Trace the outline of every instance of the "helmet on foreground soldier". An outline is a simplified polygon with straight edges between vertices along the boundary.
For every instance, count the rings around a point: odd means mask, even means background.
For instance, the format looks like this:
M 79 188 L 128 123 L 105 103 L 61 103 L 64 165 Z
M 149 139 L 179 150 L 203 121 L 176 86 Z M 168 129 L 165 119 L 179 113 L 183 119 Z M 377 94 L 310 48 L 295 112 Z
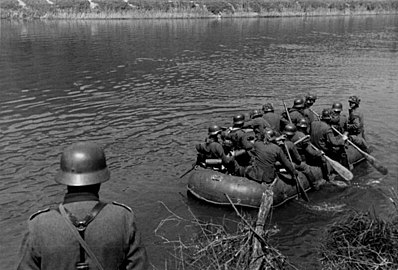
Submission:
M 303 118 L 301 118 L 297 124 L 297 127 L 303 128 L 307 128 L 309 124 L 308 123 L 307 119 Z
M 318 98 L 317 97 L 315 94 L 309 93 L 305 96 L 306 101 L 310 100 L 316 102 L 314 101 Z
M 110 177 L 110 173 L 107 166 L 104 151 L 97 144 L 90 142 L 80 142 L 71 145 L 64 150 L 61 156 L 60 166 L 60 170 L 55 177 L 55 181 L 61 184 L 72 186 L 87 186 L 102 183 L 108 181 Z
M 262 113 L 259 111 L 261 110 L 255 109 L 251 111 L 250 114 L 251 119 L 261 116 L 262 116 Z
M 354 95 L 355 96 L 350 96 L 348 100 L 349 103 L 356 103 L 354 104 L 359 105 L 361 100 L 360 99 L 359 97 Z
M 284 129 L 283 132 L 285 134 L 289 136 L 293 136 L 297 130 L 296 126 L 293 124 L 287 124 Z
M 266 132 L 266 136 L 269 142 L 270 141 L 275 141 L 276 139 L 276 133 L 275 131 L 271 129 L 267 129 Z
M 305 102 L 303 98 L 298 98 L 294 100 L 293 108 L 304 108 L 304 104 Z
M 325 110 L 324 108 L 321 115 L 321 119 L 324 120 L 330 120 L 331 118 L 332 113 L 333 113 L 331 109 L 329 109 L 325 108 Z
M 209 127 L 208 130 L 208 134 L 209 136 L 213 136 L 218 134 L 221 133 L 222 130 L 221 129 L 218 125 L 213 125 Z
M 341 112 L 343 110 L 343 106 L 342 103 L 338 102 L 335 102 L 334 104 L 333 102 L 332 109 L 334 112 Z
M 243 114 L 240 114 L 233 117 L 233 124 L 236 125 L 243 125 L 245 118 Z
M 271 103 L 268 103 L 264 104 L 262 108 L 263 112 L 273 112 L 274 110 L 273 105 Z

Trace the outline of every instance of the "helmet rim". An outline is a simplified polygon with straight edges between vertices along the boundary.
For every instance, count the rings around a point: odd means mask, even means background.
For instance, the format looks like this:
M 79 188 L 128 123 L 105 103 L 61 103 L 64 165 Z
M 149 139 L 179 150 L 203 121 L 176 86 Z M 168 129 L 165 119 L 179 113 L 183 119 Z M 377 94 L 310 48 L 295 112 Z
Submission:
M 55 177 L 55 181 L 60 184 L 71 186 L 84 186 L 96 184 L 103 183 L 109 180 L 110 178 L 110 172 L 108 168 L 104 168 L 104 169 L 97 171 L 93 172 L 79 173 L 75 173 L 69 172 L 59 171 Z

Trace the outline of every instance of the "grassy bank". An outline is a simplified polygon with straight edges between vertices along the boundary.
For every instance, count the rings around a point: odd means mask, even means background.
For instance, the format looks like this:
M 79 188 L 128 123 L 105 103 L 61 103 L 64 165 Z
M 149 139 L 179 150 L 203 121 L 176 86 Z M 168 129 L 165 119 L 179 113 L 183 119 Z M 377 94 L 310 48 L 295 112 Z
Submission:
M 261 17 L 306 16 L 349 15 L 372 14 L 398 14 L 398 0 L 392 0 L 198 0 L 192 1 L 184 0 L 72 0 L 1 0 L 0 5 L 1 19 L 130 19 L 153 18 L 184 18 Z

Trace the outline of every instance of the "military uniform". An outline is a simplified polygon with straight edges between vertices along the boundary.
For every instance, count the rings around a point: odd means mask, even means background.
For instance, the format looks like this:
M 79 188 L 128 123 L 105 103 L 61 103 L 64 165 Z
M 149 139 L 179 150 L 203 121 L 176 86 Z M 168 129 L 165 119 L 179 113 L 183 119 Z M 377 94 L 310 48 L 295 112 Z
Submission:
M 273 112 L 264 112 L 263 116 L 262 117 L 269 123 L 271 128 L 279 134 L 280 132 L 281 119 L 281 115 L 276 113 L 272 111 Z
M 266 128 L 271 128 L 271 126 L 265 119 L 260 116 L 252 119 L 248 121 L 244 124 L 243 128 L 252 128 L 258 140 L 264 133 Z
M 223 165 L 226 167 L 233 159 L 233 157 L 229 157 L 225 154 L 223 146 L 218 142 L 211 138 L 207 138 L 205 143 L 197 144 L 195 147 L 198 153 L 198 161 L 203 167 L 207 167 L 206 163 L 206 159 L 220 159 L 222 163 L 215 166 L 213 167 L 220 169 L 219 166 Z
M 343 133 L 347 131 L 348 123 L 348 119 L 346 115 L 342 114 L 340 114 L 334 113 L 331 117 L 331 125 L 335 128 L 341 133 Z
M 115 202 L 107 204 L 87 227 L 84 234 L 84 239 L 104 269 L 148 269 L 148 263 L 146 251 L 141 242 L 140 235 L 137 229 L 135 216 L 132 210 L 126 206 Z M 18 270 L 30 269 L 53 270 L 59 269 L 70 270 L 76 270 L 76 264 L 80 259 L 80 252 L 79 243 L 57 209 L 47 209 L 31 216 L 28 222 L 28 232 L 24 238 L 21 250 L 21 260 L 18 266 Z M 63 204 L 67 210 L 79 219 L 83 219 L 99 201 L 98 195 L 90 193 L 66 193 Z M 90 270 L 97 268 L 90 257 L 85 256 Z
M 364 124 L 364 117 L 362 111 L 358 108 L 360 107 L 356 107 L 349 110 L 349 115 L 347 127 L 350 136 L 350 140 L 362 150 L 368 153 L 369 153 L 369 151 L 367 143 L 365 139 Z
M 296 174 L 296 172 L 292 165 L 285 155 L 280 147 L 273 143 L 264 143 L 260 141 L 255 142 L 251 151 L 253 158 L 253 165 L 247 167 L 245 171 L 244 176 L 252 180 L 260 182 L 271 183 L 275 179 L 276 175 L 275 162 L 280 162 L 283 167 L 285 167 L 288 172 L 292 174 Z
M 318 121 L 319 119 L 318 120 L 318 115 L 313 112 L 309 107 L 308 107 L 304 109 L 303 112 L 304 117 L 308 119 L 310 124 L 311 123 L 314 121 Z
M 305 117 L 302 110 L 301 109 L 293 108 L 289 108 L 289 113 L 292 124 L 297 125 L 298 122 Z M 286 125 L 290 123 L 289 118 L 285 112 L 283 115 L 282 121 L 283 127 L 281 127 L 282 129 L 283 130 Z

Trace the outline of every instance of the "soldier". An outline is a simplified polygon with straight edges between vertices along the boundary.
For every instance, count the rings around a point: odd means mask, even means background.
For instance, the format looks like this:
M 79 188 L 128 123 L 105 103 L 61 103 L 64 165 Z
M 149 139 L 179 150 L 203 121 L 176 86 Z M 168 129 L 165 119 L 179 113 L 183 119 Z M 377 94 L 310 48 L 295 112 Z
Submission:
M 286 145 L 280 145 L 287 156 L 286 148 L 288 150 L 294 164 L 295 169 L 302 172 L 308 179 L 311 186 L 315 188 L 316 179 L 311 170 L 310 166 L 305 163 L 303 158 L 305 158 L 305 153 L 306 149 L 310 149 L 309 142 L 309 137 L 307 140 L 303 140 L 296 145 L 295 142 L 306 136 L 303 133 L 299 132 L 293 124 L 289 124 L 285 126 L 283 133 L 286 139 L 284 143 Z
M 245 176 L 249 179 L 259 182 L 263 182 L 269 184 L 273 182 L 276 176 L 276 162 L 278 162 L 292 175 L 298 176 L 298 172 L 294 168 L 285 155 L 279 146 L 272 142 L 271 141 L 275 140 L 276 135 L 273 130 L 268 130 L 266 133 L 269 139 L 264 142 L 264 137 L 254 142 L 252 150 L 250 152 L 253 158 L 253 163 L 249 166 L 240 170 L 241 176 Z
M 283 113 L 282 124 L 281 129 L 282 127 L 282 131 L 286 125 L 290 123 L 290 121 L 291 119 L 292 124 L 297 125 L 297 124 L 302 118 L 306 118 L 304 115 L 304 99 L 300 98 L 298 98 L 294 100 L 294 102 L 293 107 L 288 109 L 289 113 L 289 114 L 288 116 L 286 112 Z M 289 121 L 289 116 L 290 115 L 290 119 Z
M 321 150 L 327 155 L 334 159 L 340 160 L 346 168 L 349 168 L 347 157 L 344 146 L 347 139 L 346 134 L 342 137 L 335 137 L 332 129 L 330 125 L 331 115 L 333 112 L 329 109 L 324 109 L 322 112 L 321 121 L 315 121 L 311 123 L 311 143 L 316 147 Z
M 263 113 L 263 118 L 270 124 L 271 128 L 272 129 L 279 134 L 280 130 L 281 119 L 281 115 L 274 112 L 274 109 L 272 104 L 271 103 L 267 103 L 262 106 Z
M 107 167 L 105 155 L 102 149 L 94 143 L 82 142 L 70 146 L 62 153 L 59 172 L 55 177 L 55 181 L 67 186 L 67 192 L 62 203 L 57 208 L 42 210 L 31 216 L 28 222 L 28 231 L 23 241 L 21 251 L 22 257 L 17 269 L 21 270 L 28 269 L 43 269 L 50 270 L 59 269 L 74 270 L 79 269 L 83 270 L 94 269 L 148 269 L 147 255 L 136 226 L 136 219 L 132 209 L 125 205 L 116 202 L 110 203 L 99 201 L 100 184 L 110 179 L 110 173 Z
M 252 119 L 248 121 L 243 125 L 243 129 L 248 128 L 252 128 L 257 139 L 261 138 L 262 134 L 264 134 L 266 128 L 271 129 L 271 125 L 263 118 L 260 110 L 255 109 L 253 110 L 252 110 L 250 114 L 251 118 Z
M 348 100 L 349 104 L 349 112 L 348 123 L 347 127 L 349 135 L 351 141 L 364 151 L 368 153 L 369 153 L 368 146 L 365 139 L 364 126 L 364 117 L 362 112 L 359 108 L 360 101 L 361 101 L 359 97 L 355 96 L 350 96 Z
M 317 115 L 311 108 L 315 102 L 317 98 L 318 97 L 314 94 L 308 93 L 305 98 L 305 102 L 304 106 L 305 106 L 303 113 L 304 115 L 309 121 L 311 124 L 314 120 L 315 121 L 319 120 Z
M 348 120 L 346 115 L 342 114 L 341 113 L 343 109 L 343 107 L 342 103 L 338 102 L 334 102 L 336 103 L 333 103 L 332 108 L 333 113 L 331 116 L 331 125 L 335 128 L 341 133 L 345 133 L 347 130 Z
M 198 144 L 195 147 L 198 153 L 197 163 L 203 167 L 209 167 L 216 170 L 222 171 L 226 168 L 228 168 L 228 165 L 234 158 L 225 154 L 223 146 L 219 143 L 218 136 L 222 131 L 220 127 L 216 125 L 211 125 L 208 129 L 208 136 L 204 143 Z

